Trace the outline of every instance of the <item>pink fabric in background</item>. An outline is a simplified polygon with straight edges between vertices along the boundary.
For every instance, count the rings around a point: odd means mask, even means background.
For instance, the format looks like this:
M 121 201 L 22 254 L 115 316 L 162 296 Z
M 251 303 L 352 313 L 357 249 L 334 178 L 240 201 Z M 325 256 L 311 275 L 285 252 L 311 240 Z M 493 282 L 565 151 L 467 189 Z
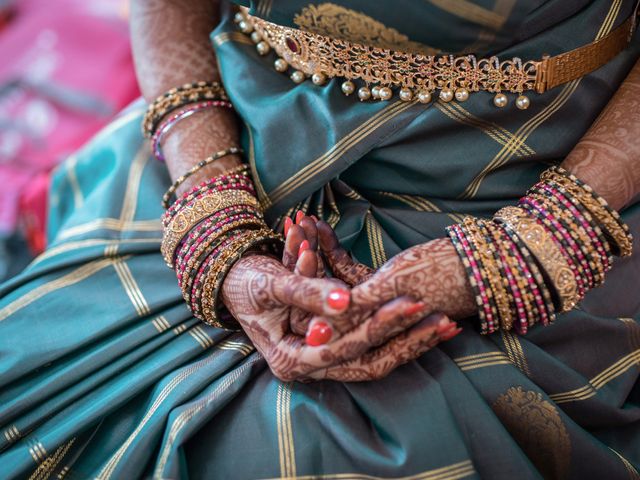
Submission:
M 125 0 L 21 0 L 15 3 L 15 15 L 6 28 L 0 32 L 0 167 L 0 235 L 14 231 L 21 217 L 27 219 L 30 232 L 34 231 L 34 221 L 44 231 L 43 197 L 48 187 L 41 177 L 85 142 L 123 107 L 139 95 L 131 60 Z M 32 247 L 40 247 L 38 238 L 32 238 Z

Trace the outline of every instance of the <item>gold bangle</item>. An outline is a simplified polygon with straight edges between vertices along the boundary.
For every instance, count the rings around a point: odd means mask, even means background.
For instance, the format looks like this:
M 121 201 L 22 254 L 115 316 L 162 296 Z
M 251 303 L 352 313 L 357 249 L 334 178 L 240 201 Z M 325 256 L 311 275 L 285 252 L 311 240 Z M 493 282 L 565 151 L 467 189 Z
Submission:
M 201 297 L 201 314 L 199 318 L 208 324 L 221 328 L 227 328 L 221 322 L 218 310 L 219 299 L 219 295 L 224 279 L 235 263 L 247 251 L 259 245 L 271 243 L 282 243 L 283 239 L 281 235 L 277 234 L 269 229 L 260 229 L 262 230 L 252 231 L 233 241 L 221 254 L 215 261 L 213 266 L 204 281 Z
M 480 219 L 465 217 L 463 223 L 470 234 L 471 241 L 474 242 L 482 264 L 486 270 L 484 273 L 489 283 L 493 299 L 495 300 L 502 329 L 509 330 L 512 328 L 514 319 L 510 309 L 508 296 L 501 279 L 499 268 L 491 248 L 496 249 L 484 237 L 483 230 L 486 230 L 484 222 Z
M 540 264 L 550 280 L 558 296 L 561 310 L 566 311 L 573 309 L 580 299 L 576 279 L 566 259 L 563 255 L 550 234 L 521 208 L 509 206 L 502 209 L 497 212 L 494 219 L 508 225 L 518 236 Z
M 207 100 L 228 100 L 228 97 L 222 85 L 218 82 L 212 82 L 200 81 L 173 88 L 157 98 L 148 107 L 142 123 L 142 128 L 144 136 L 149 138 L 154 134 L 155 130 L 164 116 L 173 111 L 187 104 Z
M 217 152 L 196 164 L 184 174 L 177 178 L 165 193 L 162 198 L 162 204 L 163 208 L 167 209 L 169 205 L 169 201 L 176 191 L 179 186 L 191 176 L 201 169 L 210 164 L 226 156 L 243 153 L 242 149 L 238 147 L 230 147 L 230 148 L 223 150 Z
M 609 206 L 606 200 L 595 192 L 592 188 L 564 169 L 560 167 L 554 167 L 544 171 L 540 177 L 542 181 L 552 181 L 562 186 L 567 192 L 575 197 L 593 216 L 600 224 L 601 227 L 613 241 L 613 245 L 617 248 L 619 255 L 623 257 L 631 255 L 633 248 L 632 244 L 633 238 L 628 227 L 622 220 L 619 214 Z
M 173 217 L 163 232 L 163 238 L 161 246 L 161 252 L 165 261 L 170 268 L 173 268 L 173 260 L 176 249 L 186 234 L 204 219 L 225 208 L 237 205 L 248 205 L 258 209 L 260 208 L 258 200 L 251 194 L 245 191 L 229 190 L 230 191 L 219 192 L 215 191 L 198 198 L 192 203 L 185 206 Z

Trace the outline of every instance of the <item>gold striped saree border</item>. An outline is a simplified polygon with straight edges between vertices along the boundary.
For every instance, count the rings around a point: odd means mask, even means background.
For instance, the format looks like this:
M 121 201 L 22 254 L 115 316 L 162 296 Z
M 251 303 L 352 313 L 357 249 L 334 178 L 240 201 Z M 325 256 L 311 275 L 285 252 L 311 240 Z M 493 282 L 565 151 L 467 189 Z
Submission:
M 55 452 L 50 456 L 46 457 L 42 463 L 36 468 L 30 476 L 28 480 L 48 480 L 61 461 L 62 461 L 76 440 L 76 436 L 71 440 L 57 448 Z
M 549 398 L 558 404 L 589 399 L 597 394 L 597 391 L 604 387 L 608 383 L 627 372 L 632 368 L 640 365 L 640 349 L 638 349 L 621 358 L 588 381 L 586 385 L 569 391 L 549 395 Z
M 163 472 L 166 466 L 172 448 L 179 433 L 195 415 L 230 387 L 241 375 L 246 370 L 262 359 L 258 354 L 246 363 L 230 372 L 222 382 L 210 393 L 204 397 L 198 400 L 195 404 L 178 415 L 172 423 L 168 433 L 167 440 L 160 455 L 154 474 L 154 479 L 164 479 Z M 233 350 L 240 352 L 244 356 L 248 355 L 247 351 L 241 347 Z M 241 342 L 236 342 L 242 344 L 245 348 L 250 346 Z M 252 346 L 250 351 L 253 351 Z
M 474 115 L 457 103 L 445 103 L 439 100 L 434 105 L 437 109 L 450 118 L 458 122 L 480 131 L 490 137 L 500 145 L 504 146 L 515 138 L 514 134 L 505 128 L 500 126 L 496 123 L 487 121 Z M 515 149 L 515 155 L 521 157 L 535 154 L 535 151 L 523 142 L 522 145 Z
M 70 286 L 82 281 L 107 267 L 113 265 L 114 260 L 109 258 L 107 259 L 102 259 L 87 263 L 69 273 L 47 282 L 32 289 L 32 290 L 13 301 L 0 310 L 0 321 L 3 321 L 18 311 L 44 296 L 63 288 Z M 125 259 L 130 257 L 121 257 Z
M 225 350 L 215 348 L 208 356 L 201 360 L 186 367 L 172 378 L 162 389 L 139 423 L 127 439 L 110 458 L 96 477 L 99 480 L 106 480 L 110 478 L 131 445 L 151 418 L 173 391 L 185 380 L 191 375 L 200 369 L 217 360 Z
M 543 123 L 561 108 L 563 107 L 580 84 L 581 79 L 576 79 L 566 84 L 556 98 L 540 112 L 531 118 L 517 130 L 512 141 L 508 142 L 492 160 L 489 164 L 484 167 L 480 173 L 476 176 L 459 197 L 462 199 L 469 199 L 475 197 L 479 189 L 481 184 L 488 174 L 502 166 L 510 160 L 516 152 L 533 132 Z M 620 10 L 622 4 L 622 0 L 614 0 L 594 40 L 599 40 L 611 31 Z
M 387 257 L 384 245 L 381 226 L 370 211 L 368 211 L 365 217 L 365 225 L 373 267 L 375 269 L 379 268 L 387 262 Z
M 398 100 L 382 109 L 364 122 L 351 132 L 345 136 L 326 152 L 322 155 L 309 163 L 296 173 L 282 183 L 268 194 L 274 204 L 280 201 L 305 182 L 328 168 L 353 147 L 379 128 L 401 113 L 416 105 L 417 101 L 409 102 L 403 102 Z
M 441 208 L 431 201 L 423 197 L 415 195 L 405 194 L 395 194 L 397 193 L 379 191 L 378 193 L 401 202 L 417 211 L 420 211 L 436 213 L 443 213 L 456 222 L 463 222 L 464 216 L 460 214 L 452 212 L 443 212 Z

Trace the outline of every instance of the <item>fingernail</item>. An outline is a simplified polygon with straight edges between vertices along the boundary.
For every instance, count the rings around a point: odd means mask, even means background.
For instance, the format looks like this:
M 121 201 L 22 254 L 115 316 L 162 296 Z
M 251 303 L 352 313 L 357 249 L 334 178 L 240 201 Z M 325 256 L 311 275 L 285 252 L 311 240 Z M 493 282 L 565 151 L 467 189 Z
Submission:
M 306 344 L 312 346 L 318 346 L 323 345 L 329 342 L 332 336 L 332 330 L 331 326 L 324 322 L 318 321 L 307 331 L 306 338 Z
M 459 334 L 462 330 L 462 328 L 455 328 L 455 327 L 439 335 L 440 339 L 444 341 L 450 340 L 451 339 Z
M 299 210 L 296 214 L 295 223 L 298 224 L 299 224 L 302 219 L 305 215 L 303 211 Z
M 412 305 L 405 309 L 404 314 L 404 316 L 411 316 L 417 313 L 422 311 L 426 308 L 426 304 L 423 302 L 419 302 Z
M 316 223 L 318 222 L 318 218 L 314 215 L 311 215 L 310 218 Z
M 288 234 L 289 230 L 293 223 L 293 222 L 290 217 L 286 217 L 284 223 L 284 232 L 285 238 Z
M 350 294 L 348 291 L 341 289 L 333 289 L 329 294 L 327 299 L 327 303 L 329 307 L 335 310 L 341 311 L 347 308 L 350 302 Z
M 305 240 L 300 244 L 298 252 L 298 258 L 306 249 L 307 251 L 310 247 L 308 240 Z

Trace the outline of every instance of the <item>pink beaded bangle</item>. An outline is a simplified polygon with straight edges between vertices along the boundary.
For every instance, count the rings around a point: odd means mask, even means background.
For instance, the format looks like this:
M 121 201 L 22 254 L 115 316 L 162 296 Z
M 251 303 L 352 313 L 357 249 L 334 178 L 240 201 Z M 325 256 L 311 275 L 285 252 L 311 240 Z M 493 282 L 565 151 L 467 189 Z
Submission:
M 606 240 L 602 241 L 604 235 L 599 226 L 595 223 L 591 217 L 587 218 L 584 216 L 590 214 L 585 210 L 584 214 L 571 202 L 570 202 L 562 191 L 554 186 L 547 184 L 541 184 L 540 188 L 551 196 L 571 212 L 574 217 L 582 226 L 593 243 L 595 248 L 603 263 L 604 271 L 610 270 L 612 258 L 607 250 L 608 244 Z
M 165 159 L 162 153 L 162 142 L 167 133 L 180 121 L 191 116 L 196 113 L 211 108 L 233 108 L 230 102 L 222 100 L 214 100 L 194 103 L 178 112 L 177 114 L 171 116 L 161 123 L 152 137 L 151 144 L 154 157 L 159 161 L 164 162 Z

